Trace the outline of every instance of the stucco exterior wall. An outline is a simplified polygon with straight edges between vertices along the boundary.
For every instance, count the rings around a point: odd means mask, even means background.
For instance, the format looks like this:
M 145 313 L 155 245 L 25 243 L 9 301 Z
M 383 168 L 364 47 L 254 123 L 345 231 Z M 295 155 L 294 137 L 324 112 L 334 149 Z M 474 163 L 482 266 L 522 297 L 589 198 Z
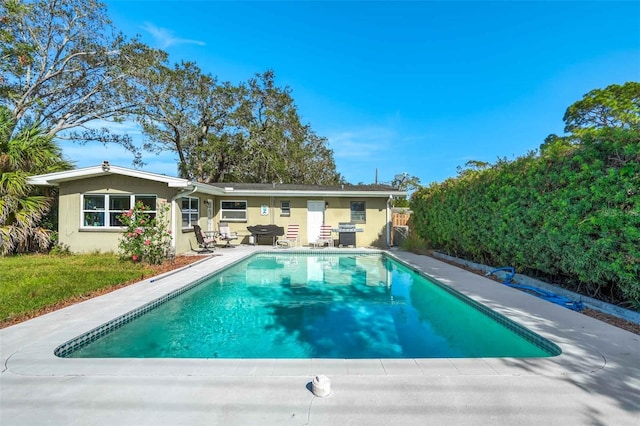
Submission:
M 324 213 L 324 223 L 337 227 L 340 222 L 351 223 L 351 201 L 366 201 L 366 223 L 356 223 L 357 227 L 364 230 L 356 234 L 356 241 L 358 247 L 376 246 L 380 247 L 386 246 L 387 198 L 358 197 L 354 198 L 322 197 L 239 197 L 222 196 L 214 199 L 214 229 L 218 230 L 218 224 L 220 220 L 220 201 L 247 201 L 247 221 L 229 221 L 231 231 L 238 233 L 239 239 L 233 242 L 237 244 L 249 242 L 250 233 L 246 226 L 274 224 L 286 229 L 288 224 L 298 224 L 300 228 L 301 245 L 309 245 L 307 222 L 307 200 L 323 201 L 326 206 Z M 282 216 L 281 201 L 290 201 L 290 216 Z M 201 217 L 200 225 L 203 229 L 207 229 L 206 211 Z M 263 205 L 268 207 L 268 215 L 262 215 L 261 213 Z M 270 241 L 266 238 L 259 240 L 259 244 L 266 244 Z M 336 241 L 338 236 L 334 234 Z
M 175 200 L 174 205 L 174 214 L 175 228 L 174 232 L 175 240 L 175 248 L 176 254 L 188 253 L 198 249 L 198 244 L 193 231 L 193 227 L 182 228 L 182 212 L 181 197 Z M 204 194 L 190 194 L 189 197 L 199 198 L 199 214 L 198 225 L 205 231 L 209 230 L 207 223 L 207 212 L 208 206 L 205 201 L 212 198 L 211 196 Z
M 69 246 L 71 252 L 82 253 L 99 251 L 104 252 L 117 252 L 119 238 L 122 233 L 122 228 L 90 228 L 82 226 L 82 215 L 81 194 L 136 194 L 157 195 L 157 203 L 170 201 L 175 192 L 165 184 L 131 177 L 116 175 L 107 176 L 84 179 L 60 184 L 58 229 L 60 243 Z
M 221 201 L 247 201 L 247 219 L 240 221 L 228 221 L 233 232 L 237 232 L 239 238 L 231 244 L 248 244 L 250 235 L 246 226 L 274 224 L 286 229 L 288 224 L 299 224 L 301 243 L 304 247 L 312 242 L 308 240 L 307 200 L 319 201 L 325 205 L 324 216 L 324 223 L 337 227 L 340 222 L 351 222 L 350 201 L 364 201 L 366 205 L 366 221 L 356 225 L 364 231 L 356 234 L 356 242 L 359 247 L 375 246 L 382 247 L 386 246 L 387 198 L 359 197 L 324 197 L 318 196 L 300 197 L 223 195 L 217 196 L 201 193 L 188 194 L 199 199 L 199 212 L 198 223 L 203 230 L 218 230 L 221 214 Z M 117 252 L 122 228 L 92 227 L 83 226 L 82 201 L 82 194 L 115 194 L 156 195 L 158 203 L 165 202 L 170 203 L 179 193 L 178 189 L 168 187 L 166 183 L 119 175 L 108 175 L 62 183 L 59 187 L 59 241 L 70 248 L 71 252 Z M 187 253 L 199 247 L 191 226 L 183 228 L 181 197 L 173 201 L 173 224 L 172 229 L 175 240 L 176 254 Z M 282 201 L 288 201 L 290 206 L 290 216 L 284 216 L 280 205 Z M 261 238 L 259 244 L 270 244 L 272 240 L 265 238 Z M 334 234 L 337 244 L 338 235 Z M 263 206 L 267 207 L 265 215 Z

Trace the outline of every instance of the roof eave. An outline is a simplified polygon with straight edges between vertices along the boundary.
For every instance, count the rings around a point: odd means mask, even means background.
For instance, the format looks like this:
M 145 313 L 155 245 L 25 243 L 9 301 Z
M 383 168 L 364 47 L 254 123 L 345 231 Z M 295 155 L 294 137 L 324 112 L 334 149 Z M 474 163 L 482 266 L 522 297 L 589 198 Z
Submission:
M 172 188 L 177 188 L 214 196 L 241 196 L 304 197 L 328 197 L 355 198 L 359 197 L 380 198 L 387 198 L 391 196 L 406 196 L 407 192 L 396 190 L 381 190 L 327 189 L 312 190 L 308 189 L 279 189 L 275 188 L 261 189 L 236 189 L 231 186 L 226 187 L 190 181 L 186 179 L 173 177 L 116 166 L 102 165 L 40 175 L 29 177 L 27 181 L 30 185 L 43 186 L 58 186 L 62 183 L 76 180 L 115 175 L 125 176 L 163 183 Z
M 194 189 L 194 192 L 202 193 L 207 195 L 220 196 L 226 194 L 224 190 L 218 187 L 207 184 L 200 183 L 194 182 L 190 182 L 189 187 Z
M 263 196 L 286 197 L 329 197 L 342 198 L 346 197 L 350 198 L 357 197 L 386 198 L 390 196 L 405 196 L 408 194 L 403 191 L 379 191 L 335 190 L 331 191 L 315 190 L 243 190 L 235 189 L 233 190 L 225 190 L 223 195 L 246 196 Z
M 43 186 L 58 186 L 62 183 L 82 179 L 113 175 L 120 175 L 149 180 L 158 182 L 165 183 L 170 187 L 181 188 L 189 187 L 190 183 L 187 179 L 178 178 L 114 166 L 102 167 L 104 166 L 94 166 L 92 167 L 83 168 L 66 171 L 33 176 L 28 178 L 27 182 L 32 185 Z

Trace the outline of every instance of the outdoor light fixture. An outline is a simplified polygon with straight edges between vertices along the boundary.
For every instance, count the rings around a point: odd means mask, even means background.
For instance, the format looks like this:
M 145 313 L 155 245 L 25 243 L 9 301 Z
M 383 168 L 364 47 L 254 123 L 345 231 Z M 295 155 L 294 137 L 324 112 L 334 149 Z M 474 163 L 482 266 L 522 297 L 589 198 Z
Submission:
M 104 172 L 108 172 L 110 170 L 110 166 L 109 161 L 104 160 L 102 164 L 102 169 Z

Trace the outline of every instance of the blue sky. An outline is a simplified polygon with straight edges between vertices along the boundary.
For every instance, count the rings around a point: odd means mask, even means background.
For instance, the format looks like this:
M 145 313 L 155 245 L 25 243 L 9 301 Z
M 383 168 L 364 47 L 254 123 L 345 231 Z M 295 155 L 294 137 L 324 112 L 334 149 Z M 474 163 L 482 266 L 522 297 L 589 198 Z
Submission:
M 564 134 L 562 118 L 567 107 L 593 89 L 640 79 L 640 2 L 519 1 L 509 2 L 460 1 L 440 2 L 371 2 L 359 1 L 283 2 L 157 1 L 111 0 L 105 2 L 114 25 L 129 37 L 139 34 L 144 43 L 168 51 L 171 61 L 193 60 L 206 72 L 217 76 L 220 81 L 244 82 L 258 72 L 274 69 L 278 86 L 289 86 L 301 117 L 321 136 L 327 137 L 339 172 L 351 183 L 373 183 L 377 168 L 379 182 L 389 182 L 395 174 L 404 172 L 419 177 L 424 186 L 456 175 L 456 168 L 473 159 L 493 163 L 499 158 L 513 159 L 539 147 L 549 133 Z M 64 152 L 80 167 L 99 164 L 104 159 L 123 166 L 131 166 L 131 156 L 115 147 L 63 145 Z M 147 171 L 176 175 L 177 169 L 173 154 L 144 154 Z M 138 129 L 126 124 L 122 128 L 141 141 Z

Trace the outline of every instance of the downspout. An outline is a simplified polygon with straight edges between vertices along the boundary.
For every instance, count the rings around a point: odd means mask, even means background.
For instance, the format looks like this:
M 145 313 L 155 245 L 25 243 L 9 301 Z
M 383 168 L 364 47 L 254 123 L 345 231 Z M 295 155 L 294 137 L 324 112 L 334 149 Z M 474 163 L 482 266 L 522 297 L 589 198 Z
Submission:
M 171 199 L 171 245 L 175 253 L 176 246 L 177 222 L 175 216 L 176 207 L 175 207 L 177 199 L 182 197 L 191 195 L 196 192 L 198 188 L 197 185 L 194 185 L 193 190 L 184 191 L 177 194 Z
M 390 215 L 391 217 L 390 210 L 390 204 L 394 196 L 390 195 L 389 196 L 388 200 L 387 198 L 386 207 L 386 239 L 387 247 L 391 247 L 391 242 Z
M 270 207 L 270 224 L 275 224 L 274 200 L 274 196 L 270 196 L 270 203 L 269 201 Z

